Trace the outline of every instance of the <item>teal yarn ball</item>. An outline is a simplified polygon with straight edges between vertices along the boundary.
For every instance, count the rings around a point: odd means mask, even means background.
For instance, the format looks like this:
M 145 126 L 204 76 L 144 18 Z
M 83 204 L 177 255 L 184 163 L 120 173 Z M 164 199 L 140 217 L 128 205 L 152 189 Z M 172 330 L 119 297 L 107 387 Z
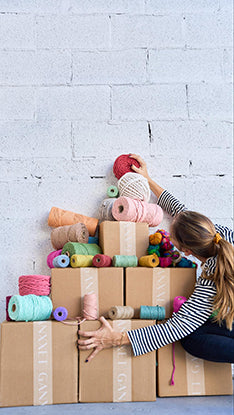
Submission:
M 138 263 L 138 259 L 137 256 L 133 255 L 132 256 L 122 255 L 114 255 L 112 261 L 112 265 L 115 267 L 124 267 L 122 268 L 131 267 L 137 267 Z
M 165 307 L 157 306 L 144 306 L 144 305 L 140 307 L 140 319 L 160 320 L 164 320 L 165 318 Z
M 49 319 L 53 309 L 52 300 L 47 296 L 37 296 L 33 294 L 23 296 L 17 295 L 12 296 L 9 302 L 8 307 L 8 313 L 11 319 L 17 321 L 41 321 Z
M 149 245 L 147 249 L 147 253 L 150 255 L 153 255 L 151 254 L 156 253 L 156 255 L 160 256 L 160 246 L 158 245 Z

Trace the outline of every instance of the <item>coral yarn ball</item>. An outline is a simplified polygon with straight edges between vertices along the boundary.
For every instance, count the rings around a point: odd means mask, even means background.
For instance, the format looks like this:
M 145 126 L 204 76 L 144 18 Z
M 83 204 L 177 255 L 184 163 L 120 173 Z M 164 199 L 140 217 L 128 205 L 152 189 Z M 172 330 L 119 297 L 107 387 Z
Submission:
M 135 159 L 128 156 L 130 155 L 127 154 L 125 155 L 120 155 L 115 161 L 113 167 L 113 171 L 117 179 L 120 179 L 125 173 L 130 172 L 134 172 L 131 168 L 132 165 L 134 165 L 139 168 L 140 166 L 139 162 Z

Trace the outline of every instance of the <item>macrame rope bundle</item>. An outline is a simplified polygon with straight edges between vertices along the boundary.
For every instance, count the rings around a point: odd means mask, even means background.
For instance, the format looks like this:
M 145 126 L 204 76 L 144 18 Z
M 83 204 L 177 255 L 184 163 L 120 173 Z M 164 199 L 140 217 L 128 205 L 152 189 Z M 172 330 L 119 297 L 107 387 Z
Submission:
M 182 296 L 178 296 L 174 298 L 173 303 L 173 312 L 177 313 L 183 304 L 183 303 L 187 301 L 187 298 Z M 174 385 L 174 376 L 176 367 L 175 364 L 175 343 L 172 344 L 173 369 L 171 378 L 170 385 Z
M 100 268 L 101 267 L 110 267 L 112 264 L 112 258 L 109 256 L 102 254 L 98 254 L 94 256 L 92 262 L 93 266 Z
M 159 265 L 159 259 L 157 255 L 155 254 L 151 254 L 153 255 L 148 255 L 140 257 L 139 260 L 139 266 L 146 267 L 155 267 Z
M 114 198 L 106 198 L 108 199 L 104 199 L 99 208 L 98 214 L 99 222 L 108 221 L 115 221 L 115 219 L 112 214 L 112 209 L 114 202 L 118 199 Z
M 124 268 L 129 267 L 137 267 L 138 263 L 138 259 L 137 256 L 133 255 L 114 255 L 112 261 L 112 265 L 115 267 L 120 267 Z
M 22 296 L 33 294 L 37 296 L 46 296 L 50 294 L 50 276 L 40 275 L 22 275 L 24 276 L 20 276 L 18 281 L 19 293 Z
M 127 197 L 121 196 L 113 203 L 112 213 L 115 219 L 119 221 L 142 222 L 148 223 L 152 227 L 159 225 L 163 218 L 163 211 L 160 206 L 156 204 L 144 202 L 140 200 L 134 199 Z
M 119 192 L 121 197 L 122 196 L 129 197 L 133 199 L 138 199 L 147 202 L 149 202 L 150 198 L 150 188 L 148 182 L 148 181 L 145 177 L 140 174 L 130 172 L 125 174 L 119 179 L 117 186 L 118 185 Z
M 117 187 L 113 185 L 112 185 L 108 187 L 107 192 L 107 196 L 110 198 L 116 198 L 118 196 L 119 192 L 118 187 Z
M 157 306 L 150 306 L 142 305 L 140 308 L 140 319 L 160 320 L 164 320 L 165 318 L 165 307 Z
M 54 268 L 53 261 L 54 258 L 60 255 L 61 255 L 62 251 L 62 249 L 56 251 L 52 251 L 47 257 L 47 264 L 49 268 Z
M 130 306 L 114 306 L 110 308 L 108 312 L 108 317 L 113 320 L 119 319 L 121 320 L 128 319 L 132 319 L 134 316 L 134 309 Z
M 130 155 L 126 154 L 122 154 L 124 155 L 120 155 L 115 161 L 113 167 L 113 172 L 117 179 L 119 179 L 125 174 L 128 172 L 133 172 L 131 166 L 134 165 L 139 168 L 140 166 L 139 162 L 135 159 L 128 156 Z
M 82 223 L 77 223 L 73 225 L 69 225 L 61 226 L 56 228 L 51 231 L 51 241 L 53 248 L 57 250 L 62 249 L 64 245 L 68 242 L 73 242 L 88 243 L 89 235 L 89 233 L 87 227 Z
M 12 320 L 19 321 L 41 321 L 49 319 L 53 308 L 51 299 L 47 296 L 37 296 L 33 294 L 23 296 L 17 295 L 12 296 L 9 302 L 8 306 L 8 310 L 9 316 Z
M 58 255 L 60 256 L 56 256 L 53 260 L 53 267 L 58 268 L 65 268 L 69 266 L 70 260 L 69 262 L 69 257 L 66 255 Z
M 65 244 L 62 250 L 62 254 L 65 255 L 69 256 L 71 259 L 72 255 L 95 255 L 102 252 L 101 247 L 96 244 L 86 244 L 75 242 L 69 242 Z
M 92 263 L 94 256 L 90 255 L 78 255 L 74 254 L 73 256 L 72 254 L 70 261 L 70 265 L 74 268 L 86 267 L 90 267 L 94 264 Z
M 84 223 L 87 228 L 90 235 L 93 236 L 95 235 L 98 224 L 98 219 L 86 216 L 69 211 L 61 209 L 56 207 L 52 207 L 49 214 L 48 221 L 48 225 L 55 228 L 56 227 L 67 225 L 72 225 L 76 223 Z

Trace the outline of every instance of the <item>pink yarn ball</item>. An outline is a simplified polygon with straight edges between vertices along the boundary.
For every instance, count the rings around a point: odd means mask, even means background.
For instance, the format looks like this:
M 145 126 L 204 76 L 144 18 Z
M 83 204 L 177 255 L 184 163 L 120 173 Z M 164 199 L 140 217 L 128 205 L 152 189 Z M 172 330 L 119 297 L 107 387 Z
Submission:
M 160 267 L 169 267 L 172 263 L 172 261 L 171 257 L 159 257 Z

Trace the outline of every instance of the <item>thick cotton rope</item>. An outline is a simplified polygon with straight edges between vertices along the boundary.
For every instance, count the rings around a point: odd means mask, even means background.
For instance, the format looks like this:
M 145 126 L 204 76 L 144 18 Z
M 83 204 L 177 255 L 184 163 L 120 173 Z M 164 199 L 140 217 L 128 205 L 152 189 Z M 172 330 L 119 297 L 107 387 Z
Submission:
M 159 265 L 159 259 L 157 255 L 156 254 L 152 254 L 152 255 L 143 256 L 139 258 L 139 266 L 146 267 L 155 267 Z
M 173 303 L 173 312 L 177 313 L 182 305 L 183 303 L 187 301 L 187 298 L 182 296 L 178 296 L 174 298 Z M 172 349 L 173 369 L 171 378 L 170 385 L 174 385 L 174 376 L 176 367 L 175 364 L 175 343 L 172 344 Z
M 47 264 L 49 268 L 54 268 L 53 261 L 54 258 L 60 255 L 61 255 L 62 251 L 62 249 L 56 251 L 52 251 L 47 257 Z
M 19 294 L 22 296 L 33 294 L 37 296 L 46 296 L 50 294 L 50 276 L 40 275 L 24 275 L 19 277 L 18 283 L 19 289 Z
M 53 316 L 55 320 L 60 321 L 66 320 L 68 315 L 68 312 L 66 308 L 64 307 L 57 307 L 53 312 Z
M 65 244 L 62 250 L 62 254 L 65 255 L 69 256 L 71 259 L 72 255 L 95 255 L 102 252 L 101 247 L 96 244 L 86 244 L 75 242 L 69 242 Z
M 87 227 L 82 223 L 77 223 L 73 225 L 71 225 L 61 226 L 57 228 L 54 228 L 51 232 L 51 242 L 53 247 L 57 250 L 62 249 L 64 245 L 68 242 L 73 242 L 88 243 L 89 235 L 89 233 Z
M 107 194 L 108 198 L 115 198 L 117 197 L 119 192 L 118 187 L 117 187 L 113 185 L 112 185 L 110 186 L 109 186 L 107 190 Z
M 84 267 L 90 267 L 93 265 L 92 263 L 94 256 L 90 255 L 77 255 L 75 254 L 71 256 L 70 260 L 70 264 L 73 268 Z
M 115 221 L 115 219 L 112 214 L 112 209 L 114 202 L 118 199 L 114 198 L 106 198 L 108 199 L 104 199 L 99 208 L 98 214 L 99 222 L 108 221 Z
M 120 195 L 121 196 L 129 197 L 133 199 L 138 199 L 147 202 L 150 200 L 150 188 L 148 182 L 148 181 L 145 177 L 140 174 L 128 172 L 121 177 L 118 182 L 118 187 Z
M 115 161 L 113 167 L 113 172 L 117 178 L 118 179 L 119 179 L 125 174 L 128 172 L 133 172 L 131 166 L 134 165 L 139 168 L 140 166 L 139 162 L 136 159 L 129 157 L 128 153 L 123 155 L 120 155 Z
M 133 255 L 132 256 L 128 255 L 114 255 L 112 261 L 112 265 L 115 267 L 120 267 L 124 268 L 129 267 L 137 267 L 138 263 L 138 259 L 137 256 Z
M 48 218 L 48 225 L 52 227 L 57 227 L 65 225 L 72 225 L 76 223 L 84 223 L 88 230 L 90 235 L 93 236 L 95 235 L 98 224 L 98 219 L 86 216 L 69 211 L 61 209 L 56 207 L 52 207 Z
M 140 308 L 140 319 L 146 319 L 157 320 L 161 320 L 165 319 L 165 307 L 155 306 L 148 306 L 142 305 Z
M 112 258 L 109 256 L 102 254 L 98 254 L 94 256 L 92 262 L 93 266 L 98 267 L 110 267 L 112 264 Z
M 119 319 L 121 320 L 128 319 L 132 319 L 134 316 L 134 309 L 130 306 L 114 306 L 109 309 L 108 314 L 109 318 L 113 320 Z
M 158 204 L 149 203 L 127 197 L 121 196 L 113 203 L 112 213 L 115 219 L 119 221 L 142 222 L 148 223 L 152 227 L 159 225 L 163 218 L 163 212 L 160 206 L 156 205 Z
M 56 256 L 53 260 L 53 266 L 56 268 L 65 268 L 69 266 L 70 260 L 69 262 L 69 257 L 66 255 L 58 255 L 60 256 Z
M 17 321 L 41 321 L 49 319 L 53 308 L 51 299 L 47 296 L 38 296 L 32 294 L 23 296 L 17 295 L 12 296 L 9 302 L 8 307 L 8 312 L 11 319 Z

